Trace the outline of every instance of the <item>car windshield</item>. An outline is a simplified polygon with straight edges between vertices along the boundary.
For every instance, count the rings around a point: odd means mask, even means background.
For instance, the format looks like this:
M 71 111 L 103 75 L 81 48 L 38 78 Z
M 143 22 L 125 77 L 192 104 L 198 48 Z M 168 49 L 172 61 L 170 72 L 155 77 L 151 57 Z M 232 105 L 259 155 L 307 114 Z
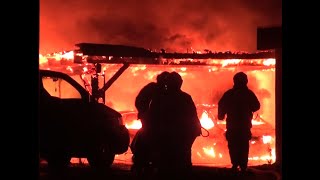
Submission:
M 81 99 L 81 95 L 77 89 L 73 87 L 70 83 L 61 78 L 44 76 L 43 75 L 42 80 L 43 86 L 46 91 L 52 96 L 57 97 L 63 99 Z

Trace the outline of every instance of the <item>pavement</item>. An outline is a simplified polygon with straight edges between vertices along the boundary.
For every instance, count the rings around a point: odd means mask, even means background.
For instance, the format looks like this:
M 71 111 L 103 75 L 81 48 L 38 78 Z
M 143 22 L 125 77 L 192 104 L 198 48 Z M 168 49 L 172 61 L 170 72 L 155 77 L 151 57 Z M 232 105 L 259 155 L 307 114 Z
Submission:
M 218 167 L 197 166 L 193 166 L 192 172 L 186 177 L 169 177 L 163 178 L 158 175 L 156 171 L 145 174 L 140 176 L 130 171 L 130 165 L 118 163 L 114 163 L 110 169 L 102 172 L 98 172 L 91 168 L 87 165 L 79 165 L 70 167 L 63 171 L 64 172 L 56 173 L 49 172 L 46 166 L 40 166 L 39 171 L 39 180 L 80 180 L 107 180 L 117 180 L 121 179 L 132 180 L 162 180 L 166 179 L 179 180 L 204 180 L 208 179 L 221 180 L 282 180 L 281 171 L 274 165 L 265 165 L 250 167 L 248 167 L 248 172 L 244 173 L 235 173 L 230 170 L 230 168 Z

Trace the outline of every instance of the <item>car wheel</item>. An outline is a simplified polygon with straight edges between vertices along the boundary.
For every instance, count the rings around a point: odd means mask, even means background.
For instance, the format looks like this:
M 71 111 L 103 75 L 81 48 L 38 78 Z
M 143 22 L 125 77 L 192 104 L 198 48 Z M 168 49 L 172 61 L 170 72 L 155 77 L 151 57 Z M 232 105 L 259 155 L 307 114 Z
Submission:
M 110 167 L 113 163 L 115 156 L 115 154 L 111 152 L 110 147 L 107 145 L 101 145 L 100 147 L 93 150 L 87 158 L 90 166 L 97 169 L 101 169 L 110 168 Z

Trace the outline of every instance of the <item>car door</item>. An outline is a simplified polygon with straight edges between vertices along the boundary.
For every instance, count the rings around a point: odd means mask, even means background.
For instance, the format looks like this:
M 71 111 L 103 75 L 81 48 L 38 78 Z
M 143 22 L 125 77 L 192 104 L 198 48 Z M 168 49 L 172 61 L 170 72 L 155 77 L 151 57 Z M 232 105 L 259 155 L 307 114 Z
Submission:
M 76 146 L 80 146 L 86 142 L 84 141 L 89 141 L 90 132 L 92 124 L 89 119 L 90 114 L 89 109 L 89 102 L 82 98 L 81 94 L 77 88 L 76 88 L 65 79 L 57 74 L 58 75 L 52 74 L 41 76 L 41 87 L 40 88 L 42 93 L 40 95 L 40 115 L 41 125 L 40 129 L 45 140 L 52 145 L 60 145 L 72 147 Z

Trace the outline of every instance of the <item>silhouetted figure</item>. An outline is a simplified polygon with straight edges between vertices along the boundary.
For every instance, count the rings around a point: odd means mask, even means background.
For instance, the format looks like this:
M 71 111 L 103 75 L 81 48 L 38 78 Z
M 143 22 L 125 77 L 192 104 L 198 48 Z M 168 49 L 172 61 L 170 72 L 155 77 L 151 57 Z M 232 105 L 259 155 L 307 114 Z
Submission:
M 165 71 L 161 73 L 156 77 L 157 82 L 151 82 L 149 83 L 141 89 L 137 96 L 135 100 L 135 106 L 138 111 L 138 117 L 142 122 L 142 126 L 146 125 L 145 119 L 147 119 L 143 117 L 146 116 L 149 109 L 149 106 L 152 99 L 154 95 L 165 89 L 166 83 L 166 79 L 169 74 L 169 72 Z
M 166 86 L 166 79 L 170 72 L 164 71 L 157 76 L 157 82 L 151 82 L 142 88 L 138 94 L 135 100 L 135 105 L 138 112 L 138 119 L 140 119 L 142 124 L 142 128 L 137 132 L 133 140 L 131 145 L 131 149 L 134 155 L 133 158 L 133 169 L 139 172 L 144 168 L 148 166 L 151 160 L 150 149 L 150 145 L 151 137 L 149 116 L 148 114 L 150 102 L 151 102 L 153 97 L 158 94 L 165 90 Z
M 181 90 L 181 88 L 183 81 L 180 75 L 175 72 L 171 72 L 167 80 L 167 90 L 163 93 L 156 95 L 150 105 L 150 119 L 152 122 L 151 128 L 153 132 L 153 147 L 159 151 L 158 165 L 160 173 L 164 175 L 168 175 L 171 177 L 175 175 L 181 176 L 190 171 L 192 166 L 191 157 L 191 147 L 197 136 L 201 135 L 201 125 L 197 114 L 196 107 L 191 96 L 185 92 Z
M 249 142 L 251 138 L 251 132 L 253 113 L 260 109 L 260 105 L 259 101 L 253 91 L 247 87 L 248 80 L 246 74 L 242 72 L 234 74 L 233 80 L 234 84 L 233 88 L 226 91 L 221 98 L 218 103 L 218 119 L 223 120 L 227 114 L 226 123 L 226 137 L 228 144 L 229 153 L 232 165 L 232 170 L 237 171 L 239 165 L 242 172 L 246 172 L 248 160 L 249 150 Z

